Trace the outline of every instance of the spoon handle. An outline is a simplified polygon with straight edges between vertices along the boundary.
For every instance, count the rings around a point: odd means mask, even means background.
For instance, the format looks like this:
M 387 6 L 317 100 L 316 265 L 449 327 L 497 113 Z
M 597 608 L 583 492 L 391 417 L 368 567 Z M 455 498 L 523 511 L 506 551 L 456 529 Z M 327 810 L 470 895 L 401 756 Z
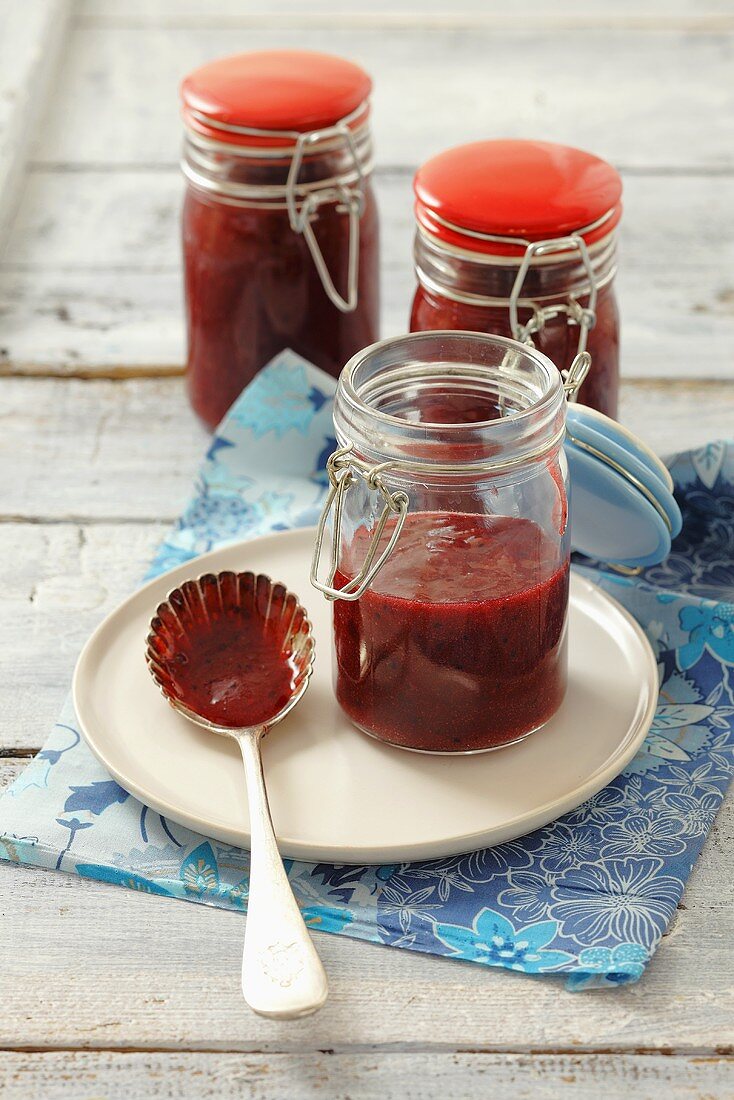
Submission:
M 251 841 L 250 879 L 242 972 L 242 988 L 246 1002 L 258 1014 L 273 1018 L 295 1018 L 312 1013 L 322 1006 L 328 994 L 326 974 L 295 900 L 276 843 L 264 779 L 260 746 L 262 730 L 255 729 L 237 734 L 244 762 L 249 806 Z

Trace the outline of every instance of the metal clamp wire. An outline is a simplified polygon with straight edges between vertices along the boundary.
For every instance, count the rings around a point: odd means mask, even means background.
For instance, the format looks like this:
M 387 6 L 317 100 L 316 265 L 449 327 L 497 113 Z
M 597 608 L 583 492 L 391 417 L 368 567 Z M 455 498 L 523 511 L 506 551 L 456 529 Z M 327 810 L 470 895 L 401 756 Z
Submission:
M 381 470 L 391 464 L 385 463 L 371 468 L 352 455 L 352 444 L 333 452 L 327 463 L 330 489 L 318 524 L 310 574 L 310 583 L 330 600 L 342 599 L 353 602 L 362 596 L 387 561 L 403 528 L 408 509 L 409 500 L 407 494 L 401 491 L 392 493 L 382 481 Z M 350 485 L 355 484 L 361 476 L 369 488 L 379 492 L 386 502 L 370 541 L 364 562 L 358 573 L 339 590 L 332 585 L 337 570 L 345 495 Z M 329 572 L 324 583 L 318 579 L 318 574 L 326 526 L 333 506 L 334 524 Z M 391 513 L 398 517 L 385 549 L 377 556 L 380 542 Z
M 358 276 L 360 237 L 360 221 L 364 206 L 365 178 L 352 132 L 343 122 L 336 126 L 307 132 L 299 135 L 296 142 L 286 184 L 286 200 L 290 225 L 293 231 L 304 236 L 327 296 L 341 312 L 352 312 L 356 308 L 358 297 Z M 299 209 L 297 196 L 299 175 L 303 158 L 309 147 L 331 136 L 339 136 L 343 140 L 352 160 L 357 180 L 355 189 L 344 185 L 312 192 L 306 196 Z M 336 211 L 349 215 L 349 242 L 346 299 L 337 291 L 312 226 L 320 205 L 337 202 Z
M 527 247 L 514 282 L 509 301 L 511 331 L 514 338 L 533 346 L 532 334 L 540 331 L 548 319 L 566 312 L 571 322 L 579 325 L 579 336 L 577 355 L 586 352 L 588 333 L 596 321 L 597 282 L 585 240 L 579 234 L 566 237 L 534 242 Z M 522 288 L 532 261 L 535 257 L 573 250 L 578 250 L 589 282 L 589 302 L 587 307 L 582 307 L 572 297 L 567 304 L 534 309 L 532 318 L 522 327 L 519 322 L 518 309 Z
M 407 473 L 425 472 L 426 468 L 437 474 L 457 474 L 469 470 L 476 474 L 502 472 L 542 457 L 561 444 L 565 434 L 565 425 L 542 446 L 515 458 L 477 464 L 423 464 L 392 460 L 372 465 L 354 455 L 352 443 L 335 450 L 326 462 L 330 486 L 318 523 L 310 573 L 310 583 L 329 600 L 341 599 L 353 602 L 362 596 L 387 561 L 403 529 L 409 506 L 409 497 L 403 490 L 391 491 L 383 480 L 383 473 L 389 470 Z M 350 486 L 361 478 L 370 490 L 379 492 L 385 503 L 371 538 L 364 561 L 358 573 L 341 588 L 335 588 L 333 582 L 337 571 L 345 497 Z M 570 371 L 564 373 L 564 389 L 568 395 L 573 394 L 588 370 L 590 356 L 586 353 L 574 362 Z M 318 579 L 327 524 L 333 511 L 334 518 L 329 570 L 325 581 Z M 396 522 L 385 547 L 378 556 L 379 547 L 390 515 L 396 515 Z

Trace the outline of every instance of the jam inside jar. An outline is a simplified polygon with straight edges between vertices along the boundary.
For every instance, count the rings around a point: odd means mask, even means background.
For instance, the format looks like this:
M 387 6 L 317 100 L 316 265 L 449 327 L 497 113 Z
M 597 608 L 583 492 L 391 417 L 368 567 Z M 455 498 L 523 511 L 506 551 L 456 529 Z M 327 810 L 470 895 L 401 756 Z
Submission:
M 337 57 L 303 51 L 263 51 L 215 61 L 191 73 L 182 86 L 185 133 L 183 168 L 187 183 L 182 219 L 187 339 L 187 387 L 193 408 L 212 429 L 255 374 L 278 353 L 289 348 L 336 377 L 349 357 L 379 336 L 379 238 L 377 209 L 371 183 L 372 141 L 369 120 L 370 77 L 359 67 Z
M 342 710 L 363 731 L 390 744 L 419 751 L 457 753 L 484 751 L 512 743 L 541 728 L 560 707 L 567 685 L 567 616 L 569 589 L 567 473 L 562 447 L 566 399 L 560 373 L 544 355 L 509 339 L 468 333 L 434 332 L 387 340 L 353 358 L 340 377 L 333 418 L 339 447 L 329 464 L 333 488 L 323 516 L 331 519 L 332 565 L 324 581 L 315 570 L 316 585 L 333 603 L 335 692 Z
M 411 309 L 410 328 L 414 332 L 451 329 L 493 333 L 531 342 L 562 370 L 568 368 L 578 351 L 589 350 L 595 365 L 580 394 L 582 402 L 612 417 L 617 416 L 619 380 L 619 315 L 614 288 L 616 268 L 616 227 L 621 216 L 621 180 L 615 169 L 600 158 L 576 149 L 549 143 L 504 140 L 480 142 L 451 149 L 427 161 L 415 176 L 417 230 L 414 253 L 418 285 Z

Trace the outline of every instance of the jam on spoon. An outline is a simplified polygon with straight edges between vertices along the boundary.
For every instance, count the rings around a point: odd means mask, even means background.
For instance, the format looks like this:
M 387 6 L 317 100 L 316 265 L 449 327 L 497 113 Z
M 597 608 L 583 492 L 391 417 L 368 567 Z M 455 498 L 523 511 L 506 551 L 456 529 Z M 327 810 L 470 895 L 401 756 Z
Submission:
M 250 880 L 242 975 L 242 989 L 248 1005 L 261 1015 L 277 1018 L 294 1018 L 314 1012 L 325 1002 L 328 990 L 326 977 L 291 890 L 276 843 L 262 769 L 261 738 L 293 708 L 305 691 L 313 668 L 314 644 L 310 621 L 295 595 L 263 574 L 224 572 L 188 581 L 170 593 L 151 621 L 146 654 L 149 670 L 170 705 L 204 729 L 238 740 L 244 761 L 249 807 L 251 842 Z

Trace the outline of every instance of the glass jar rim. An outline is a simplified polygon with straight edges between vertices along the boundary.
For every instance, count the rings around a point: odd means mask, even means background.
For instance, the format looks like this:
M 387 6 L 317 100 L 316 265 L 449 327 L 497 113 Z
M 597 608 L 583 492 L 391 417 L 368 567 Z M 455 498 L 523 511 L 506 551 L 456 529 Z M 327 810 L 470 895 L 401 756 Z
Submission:
M 375 417 L 402 427 L 434 428 L 440 430 L 451 428 L 488 428 L 494 425 L 526 417 L 552 401 L 557 391 L 562 389 L 562 378 L 560 372 L 550 358 L 533 347 L 503 336 L 466 330 L 430 330 L 386 338 L 366 347 L 352 357 L 343 368 L 339 381 L 339 387 L 355 409 L 364 409 Z M 548 387 L 541 400 L 526 408 L 499 418 L 470 423 L 422 422 L 418 425 L 375 408 L 362 399 L 354 381 L 354 374 L 361 366 L 376 354 L 394 347 L 405 347 L 409 344 L 428 343 L 437 339 L 450 339 L 503 347 L 507 352 L 525 355 L 547 374 Z M 464 365 L 471 366 L 470 360 Z
M 533 347 L 506 337 L 463 330 L 433 330 L 384 339 L 362 350 L 345 365 L 339 378 L 334 409 L 335 430 L 341 446 L 353 445 L 356 452 L 403 471 L 441 467 L 442 471 L 500 470 L 526 463 L 548 453 L 561 443 L 565 426 L 565 392 L 562 374 L 548 357 Z M 388 371 L 382 373 L 393 387 L 403 382 L 418 384 L 430 378 L 470 381 L 481 394 L 482 383 L 505 384 L 507 396 L 519 402 L 519 407 L 488 420 L 464 422 L 412 421 L 377 407 L 368 398 L 380 399 L 380 384 L 365 389 L 371 379 L 359 380 L 357 371 L 386 354 Z M 517 366 L 521 360 L 534 370 L 535 394 Z M 514 357 L 514 374 L 507 370 L 508 355 Z M 489 362 L 490 348 L 499 360 L 495 365 Z M 418 366 L 410 371 L 411 354 L 418 360 Z M 445 457 L 447 450 L 456 461 L 447 464 Z M 493 396 L 493 391 L 488 387 L 483 396 Z M 407 361 L 401 374 L 401 359 Z M 432 345 L 433 355 L 424 350 Z

